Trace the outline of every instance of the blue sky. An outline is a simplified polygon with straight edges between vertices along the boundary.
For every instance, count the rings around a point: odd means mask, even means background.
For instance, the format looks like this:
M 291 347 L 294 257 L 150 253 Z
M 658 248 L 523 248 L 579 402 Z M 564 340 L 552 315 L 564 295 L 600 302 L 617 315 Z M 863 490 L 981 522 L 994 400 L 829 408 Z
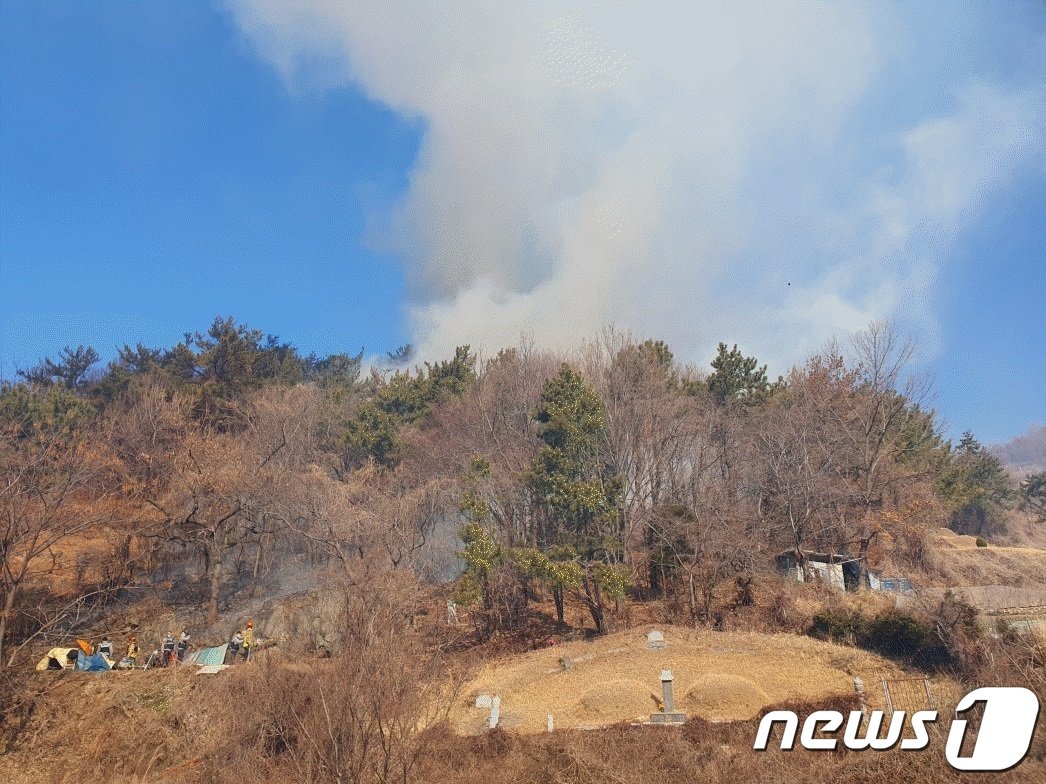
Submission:
M 216 314 L 230 314 L 317 351 L 383 349 L 406 341 L 401 315 L 402 275 L 395 262 L 368 250 L 363 239 L 367 212 L 382 208 L 401 191 L 417 147 L 418 129 L 349 89 L 289 93 L 272 67 L 253 55 L 227 13 L 206 3 L 18 3 L 4 4 L 2 56 L 2 242 L 0 246 L 4 372 L 33 363 L 68 343 L 89 343 L 110 354 L 118 340 L 168 346 L 186 330 L 205 327 Z
M 5 377 L 68 344 L 93 344 L 107 357 L 121 341 L 166 345 L 228 313 L 310 350 L 383 352 L 410 340 L 434 356 L 463 341 L 491 350 L 530 332 L 540 344 L 571 345 L 608 323 L 667 340 L 680 357 L 704 364 L 718 340 L 737 342 L 781 371 L 832 335 L 843 336 L 875 317 L 893 316 L 920 341 L 922 364 L 936 379 L 936 405 L 954 433 L 969 428 L 985 441 L 1003 441 L 1046 419 L 1046 176 L 1042 162 L 1045 19 L 1035 4 L 911 10 L 883 4 L 767 11 L 745 20 L 711 6 L 683 25 L 659 10 L 637 19 L 534 3 L 526 18 L 461 6 L 390 4 L 388 13 L 354 16 L 349 5 L 235 2 L 123 3 L 5 2 L 0 9 L 0 360 Z

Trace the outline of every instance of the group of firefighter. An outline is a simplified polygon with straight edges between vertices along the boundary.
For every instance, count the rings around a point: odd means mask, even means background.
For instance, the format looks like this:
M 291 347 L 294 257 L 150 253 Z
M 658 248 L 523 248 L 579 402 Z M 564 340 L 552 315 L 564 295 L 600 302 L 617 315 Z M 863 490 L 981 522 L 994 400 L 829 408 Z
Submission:
M 187 628 L 183 628 L 178 638 L 169 630 L 163 637 L 159 647 L 153 650 L 142 667 L 146 669 L 154 667 L 169 667 L 183 662 L 191 644 L 191 637 Z M 239 658 L 247 662 L 256 643 L 253 620 L 248 620 L 244 628 L 236 631 L 229 640 L 225 663 L 234 665 Z M 121 669 L 132 669 L 138 666 L 141 655 L 141 648 L 135 635 L 130 635 L 128 642 L 126 655 L 115 665 Z M 108 637 L 104 637 L 94 651 L 113 659 L 114 648 Z

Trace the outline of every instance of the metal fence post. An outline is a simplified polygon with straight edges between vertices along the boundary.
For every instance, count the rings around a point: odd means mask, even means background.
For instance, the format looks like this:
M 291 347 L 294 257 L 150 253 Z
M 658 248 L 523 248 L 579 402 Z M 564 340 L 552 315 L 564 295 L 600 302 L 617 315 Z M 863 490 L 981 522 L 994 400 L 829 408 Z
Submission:
M 893 712 L 893 705 L 888 682 L 885 678 L 882 680 L 882 684 L 886 706 L 887 711 L 891 716 Z

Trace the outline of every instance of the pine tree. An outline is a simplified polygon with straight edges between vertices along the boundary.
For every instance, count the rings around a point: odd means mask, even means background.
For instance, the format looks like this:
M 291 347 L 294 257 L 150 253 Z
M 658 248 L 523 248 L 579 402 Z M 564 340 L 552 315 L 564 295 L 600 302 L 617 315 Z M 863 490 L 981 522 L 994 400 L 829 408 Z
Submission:
M 575 370 L 564 364 L 557 375 L 545 384 L 535 416 L 540 426 L 540 438 L 544 444 L 526 476 L 527 483 L 543 508 L 547 522 L 542 544 L 547 561 L 543 568 L 550 578 L 559 613 L 562 607 L 562 591 L 567 588 L 578 589 L 600 634 L 606 631 L 606 599 L 620 599 L 627 585 L 626 573 L 620 565 L 622 548 L 618 506 L 623 490 L 623 482 L 600 457 L 607 437 L 604 405 L 597 392 Z
M 766 399 L 773 390 L 773 385 L 767 380 L 766 365 L 759 367 L 756 358 L 743 356 L 736 344 L 729 351 L 725 343 L 719 343 L 716 357 L 710 362 L 714 372 L 707 378 L 707 388 L 719 406 L 737 402 L 746 405 L 754 405 Z

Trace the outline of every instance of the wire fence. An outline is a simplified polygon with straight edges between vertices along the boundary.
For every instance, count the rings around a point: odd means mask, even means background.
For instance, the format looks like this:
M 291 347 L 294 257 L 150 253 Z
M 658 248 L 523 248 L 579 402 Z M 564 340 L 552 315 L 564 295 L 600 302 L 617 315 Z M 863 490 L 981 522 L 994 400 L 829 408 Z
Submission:
M 895 711 L 904 711 L 910 715 L 916 711 L 931 710 L 937 710 L 938 704 L 933 692 L 929 678 L 921 677 L 899 679 L 881 679 L 885 708 L 888 713 Z

